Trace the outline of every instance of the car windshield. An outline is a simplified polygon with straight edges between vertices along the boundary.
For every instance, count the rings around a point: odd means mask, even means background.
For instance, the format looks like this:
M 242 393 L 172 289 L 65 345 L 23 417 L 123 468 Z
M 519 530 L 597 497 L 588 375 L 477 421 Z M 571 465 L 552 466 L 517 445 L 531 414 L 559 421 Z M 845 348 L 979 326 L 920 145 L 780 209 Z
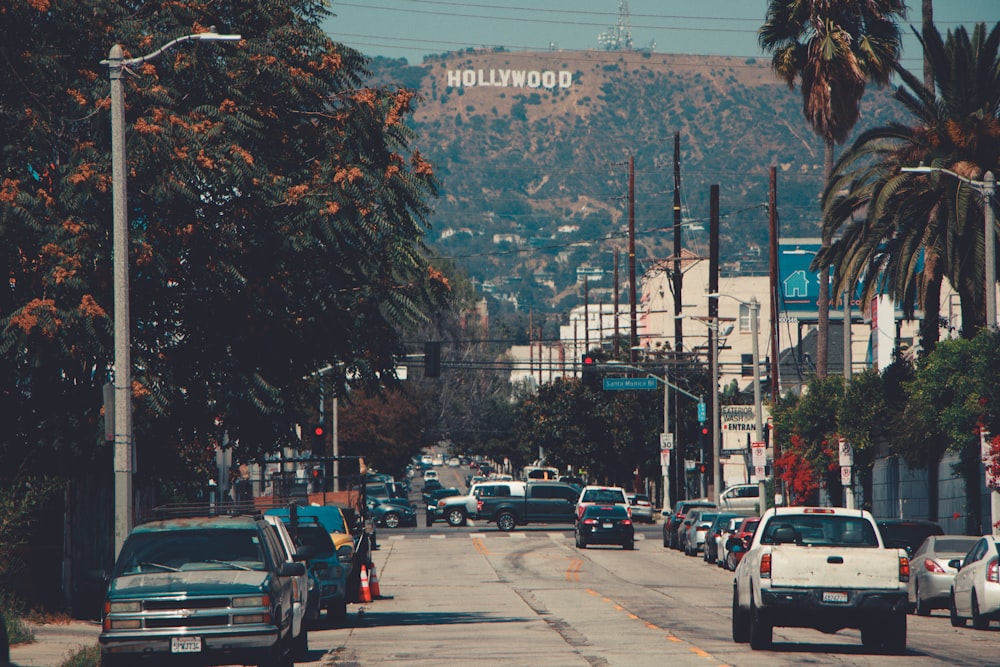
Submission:
M 116 568 L 116 576 L 168 571 L 180 571 L 214 569 L 225 569 L 262 570 L 266 569 L 264 552 L 259 542 L 259 536 L 255 527 L 246 529 L 191 529 L 141 532 L 131 535 L 124 546 Z
M 609 489 L 593 489 L 585 492 L 582 502 L 603 503 L 620 503 L 625 502 L 620 491 L 616 491 Z
M 874 527 L 867 521 L 861 518 L 848 516 L 808 514 L 804 515 L 776 515 L 765 525 L 765 531 L 760 543 L 767 544 L 794 543 L 799 545 L 816 546 L 842 546 L 877 547 L 878 542 Z
M 335 547 L 328 532 L 321 526 L 313 524 L 314 525 L 299 525 L 297 532 L 298 540 L 304 546 L 309 546 L 315 548 L 316 556 L 323 557 L 335 554 Z
M 338 508 L 329 506 L 303 506 L 296 509 L 297 515 L 301 517 L 315 517 L 323 526 L 328 532 L 339 533 L 347 533 L 345 526 L 343 515 Z M 266 514 L 280 517 L 287 525 L 289 514 L 289 509 L 278 509 L 266 510 Z
M 977 539 L 976 537 L 953 537 L 955 538 L 937 539 L 934 544 L 934 551 L 937 553 L 953 553 L 965 555 Z

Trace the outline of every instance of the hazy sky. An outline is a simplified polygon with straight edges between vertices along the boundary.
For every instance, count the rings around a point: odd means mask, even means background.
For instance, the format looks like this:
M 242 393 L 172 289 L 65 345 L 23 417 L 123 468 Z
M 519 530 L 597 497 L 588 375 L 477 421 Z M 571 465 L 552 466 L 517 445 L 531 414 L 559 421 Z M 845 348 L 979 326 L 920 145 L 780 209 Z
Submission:
M 620 4 L 629 6 L 632 42 L 635 48 L 655 47 L 656 52 L 750 57 L 763 55 L 757 43 L 757 31 L 765 17 L 768 0 L 634 0 L 624 3 L 616 0 L 473 0 L 466 2 L 451 0 L 334 0 L 332 7 L 335 14 L 324 26 L 331 37 L 371 56 L 406 58 L 410 63 L 419 64 L 425 55 L 464 49 L 499 46 L 512 50 L 544 51 L 551 48 L 573 50 L 598 48 L 598 36 L 618 24 Z M 959 25 L 1000 22 L 1000 0 L 937 0 L 934 7 L 935 21 L 942 33 Z M 920 67 L 921 51 L 908 26 L 920 26 L 920 0 L 909 0 L 910 11 L 904 25 L 904 64 L 913 70 Z

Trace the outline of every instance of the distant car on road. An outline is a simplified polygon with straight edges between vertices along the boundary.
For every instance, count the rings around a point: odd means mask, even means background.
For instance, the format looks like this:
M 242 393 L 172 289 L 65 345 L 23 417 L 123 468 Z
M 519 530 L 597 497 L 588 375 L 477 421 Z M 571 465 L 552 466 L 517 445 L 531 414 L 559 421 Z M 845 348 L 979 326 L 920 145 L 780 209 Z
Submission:
M 636 522 L 641 521 L 647 523 L 653 523 L 653 507 L 648 496 L 643 494 L 629 494 L 628 499 L 631 509 L 631 518 Z
M 964 627 L 967 619 L 971 618 L 973 627 L 977 629 L 988 629 L 991 620 L 1000 620 L 1000 555 L 997 537 L 993 535 L 984 535 L 978 539 L 967 553 L 956 574 L 951 589 L 951 606 L 950 613 L 952 626 Z M 952 562 L 954 567 L 958 565 L 957 559 Z
M 760 500 L 759 495 L 759 484 L 739 484 L 730 487 L 724 490 L 720 497 L 719 507 L 723 510 L 739 510 L 760 511 L 758 505 Z
M 612 545 L 620 545 L 627 550 L 634 550 L 634 527 L 626 509 L 620 505 L 604 505 L 596 504 L 587 506 L 576 526 L 576 546 L 581 549 L 593 544 Z
M 907 549 L 907 553 L 911 556 L 927 537 L 933 535 L 943 535 L 944 531 L 941 525 L 935 522 L 923 520 L 901 519 L 886 519 L 878 521 L 879 530 L 887 546 Z
M 577 520 L 581 519 L 587 506 L 596 504 L 605 505 L 614 504 L 621 505 L 629 513 L 630 507 L 625 490 L 621 487 L 593 485 L 588 485 L 581 490 L 576 504 L 576 512 Z
M 953 535 L 932 535 L 925 539 L 923 543 L 914 553 L 911 560 L 911 574 L 909 584 L 909 599 L 918 615 L 927 617 L 935 608 L 948 608 L 950 603 L 950 589 L 963 558 L 977 540 L 977 536 Z
M 712 502 L 705 499 L 679 501 L 673 511 L 664 511 L 664 522 L 662 531 L 663 535 L 663 547 L 679 548 L 678 531 L 687 514 L 691 509 L 698 508 L 712 508 L 717 506 Z

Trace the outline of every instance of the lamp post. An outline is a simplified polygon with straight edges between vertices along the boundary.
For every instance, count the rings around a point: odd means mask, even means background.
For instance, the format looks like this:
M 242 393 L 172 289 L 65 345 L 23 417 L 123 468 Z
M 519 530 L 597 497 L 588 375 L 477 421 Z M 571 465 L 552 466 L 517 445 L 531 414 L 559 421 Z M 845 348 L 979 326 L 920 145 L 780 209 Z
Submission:
M 973 180 L 946 168 L 921 165 L 917 167 L 902 167 L 900 171 L 912 173 L 928 173 L 939 172 L 947 174 L 977 189 L 983 197 L 984 217 L 984 252 L 985 322 L 988 331 L 995 331 L 997 327 L 995 228 L 995 223 L 992 202 L 996 189 L 996 182 L 992 171 L 987 171 L 982 181 Z M 991 523 L 994 535 L 998 534 L 1000 519 L 1000 490 L 991 490 Z
M 719 386 L 720 377 L 719 362 L 720 338 L 729 335 L 733 328 L 731 324 L 726 328 L 720 330 L 720 323 L 724 321 L 732 321 L 733 318 L 710 316 L 679 315 L 674 318 L 688 317 L 704 324 L 713 332 L 711 350 L 711 374 L 713 382 L 712 397 L 713 470 L 714 499 L 717 504 L 721 504 L 721 435 L 719 427 L 720 423 Z M 715 298 L 719 295 L 708 295 Z
M 111 47 L 108 58 L 100 63 L 108 66 L 111 97 L 111 111 L 113 223 L 114 378 L 114 450 L 113 454 L 115 514 L 114 525 L 116 558 L 132 527 L 133 519 L 132 487 L 133 457 L 132 407 L 129 306 L 128 234 L 124 116 L 125 112 L 122 76 L 125 69 L 153 59 L 177 44 L 188 41 L 232 41 L 241 39 L 240 35 L 222 35 L 215 33 L 213 28 L 209 32 L 187 35 L 173 40 L 145 56 L 125 59 L 120 43 Z
M 996 273 L 995 238 L 995 225 L 992 200 L 996 190 L 996 182 L 992 171 L 987 171 L 982 181 L 973 180 L 946 168 L 921 165 L 917 167 L 902 167 L 900 171 L 910 173 L 923 173 L 927 174 L 938 172 L 947 174 L 971 186 L 980 192 L 983 198 L 984 208 L 984 258 L 985 312 L 986 326 L 989 330 L 995 330 L 997 326 Z
M 754 295 L 748 303 L 729 294 L 709 294 L 710 297 L 726 296 L 748 307 L 752 340 L 752 353 L 754 396 L 754 426 L 753 445 L 763 442 L 762 392 L 760 378 L 759 331 L 759 321 L 760 303 Z M 765 496 L 765 482 L 763 476 L 759 479 L 760 493 L 759 497 L 763 500 Z

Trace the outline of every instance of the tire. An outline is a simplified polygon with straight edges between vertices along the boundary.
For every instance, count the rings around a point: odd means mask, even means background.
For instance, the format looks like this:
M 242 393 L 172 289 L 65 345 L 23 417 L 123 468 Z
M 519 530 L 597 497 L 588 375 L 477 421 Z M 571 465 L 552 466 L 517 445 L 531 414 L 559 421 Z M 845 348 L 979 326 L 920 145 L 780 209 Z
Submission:
M 426 525 L 427 527 L 431 527 L 433 525 L 434 521 L 433 517 L 430 513 L 426 513 Z
M 669 542 L 665 533 L 663 536 L 663 547 L 665 548 L 669 548 Z
M 635 544 L 634 539 L 629 541 L 622 544 L 624 550 L 634 550 Z
M 347 602 L 342 600 L 330 603 L 327 607 L 327 615 L 329 620 L 336 625 L 343 625 L 347 617 Z
M 907 615 L 904 613 L 896 613 L 890 616 L 883 645 L 886 652 L 895 655 L 901 655 L 905 653 L 907 640 Z
M 915 585 L 915 613 L 919 616 L 925 617 L 931 615 L 931 606 L 921 599 L 919 585 Z
M 583 535 L 578 535 L 577 537 L 576 544 L 578 548 L 582 549 L 586 549 L 587 545 L 586 540 L 581 536 Z
M 467 518 L 464 510 L 460 508 L 454 508 L 449 510 L 447 516 L 447 523 L 453 527 L 465 526 Z
M 514 530 L 517 524 L 515 516 L 511 512 L 505 511 L 499 514 L 496 521 L 498 529 L 505 532 L 510 532 Z
M 973 589 L 971 602 L 972 624 L 973 628 L 980 630 L 985 630 L 989 629 L 989 619 L 980 614 L 980 609 L 976 592 Z
M 303 624 L 303 626 L 298 637 L 293 638 L 292 643 L 292 653 L 294 660 L 303 661 L 307 659 L 309 650 L 308 639 L 308 631 Z
M 956 607 L 954 590 L 951 591 L 949 610 L 950 608 L 950 622 L 953 627 L 966 627 L 966 619 L 958 615 Z
M 391 529 L 396 528 L 400 525 L 400 517 L 398 513 L 394 512 L 387 512 L 383 518 L 383 522 L 386 527 Z
M 767 617 L 765 612 L 758 609 L 751 600 L 751 608 L 749 614 L 749 642 L 752 650 L 766 650 L 771 647 L 773 640 L 773 626 Z
M 739 607 L 736 585 L 733 586 L 732 606 L 732 638 L 735 643 L 748 643 L 750 639 L 750 627 L 748 614 Z

